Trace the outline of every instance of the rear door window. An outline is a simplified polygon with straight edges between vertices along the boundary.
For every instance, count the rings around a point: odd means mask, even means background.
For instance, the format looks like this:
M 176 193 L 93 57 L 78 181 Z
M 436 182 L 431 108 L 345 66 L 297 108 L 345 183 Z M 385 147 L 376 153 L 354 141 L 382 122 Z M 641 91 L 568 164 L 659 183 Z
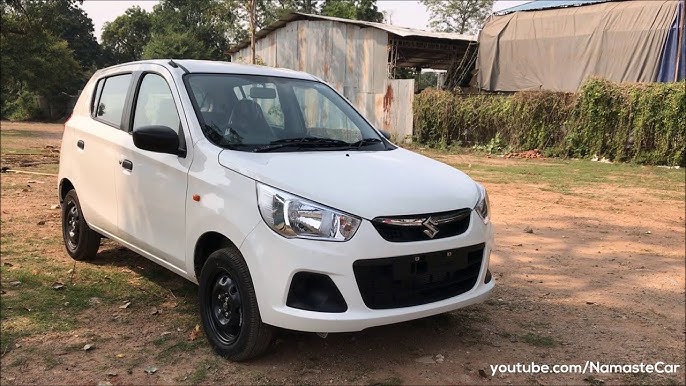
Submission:
M 132 75 L 130 74 L 123 74 L 109 77 L 105 79 L 101 94 L 98 101 L 94 116 L 98 119 L 117 128 L 121 128 L 121 121 L 127 94 Z

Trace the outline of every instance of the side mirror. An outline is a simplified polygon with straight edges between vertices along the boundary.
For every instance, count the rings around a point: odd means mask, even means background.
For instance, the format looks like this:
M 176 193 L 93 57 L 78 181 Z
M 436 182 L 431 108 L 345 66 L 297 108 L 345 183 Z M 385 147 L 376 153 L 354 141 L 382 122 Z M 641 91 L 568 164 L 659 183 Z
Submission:
M 382 134 L 385 139 L 390 140 L 391 140 L 391 134 L 388 132 L 383 130 L 379 130 L 381 134 Z
M 134 144 L 137 148 L 159 153 L 166 153 L 176 155 L 182 155 L 183 151 L 179 149 L 179 135 L 172 129 L 170 127 L 153 125 L 154 126 L 145 126 L 135 129 L 132 134 Z

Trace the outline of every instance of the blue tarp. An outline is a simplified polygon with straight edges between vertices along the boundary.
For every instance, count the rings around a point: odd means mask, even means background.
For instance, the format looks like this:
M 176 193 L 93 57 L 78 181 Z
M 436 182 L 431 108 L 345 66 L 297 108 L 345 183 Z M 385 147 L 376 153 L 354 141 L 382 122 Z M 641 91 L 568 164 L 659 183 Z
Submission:
M 681 43 L 681 49 L 677 80 L 682 80 L 686 79 L 686 36 L 681 36 L 681 42 L 678 41 L 679 37 L 679 29 L 680 17 L 683 17 L 684 1 L 680 1 L 674 20 L 666 39 L 662 54 L 657 81 L 662 82 L 671 82 L 675 81 L 675 74 L 677 58 L 678 46 Z
M 614 0 L 534 0 L 527 3 L 502 10 L 494 13 L 497 15 L 503 15 L 520 11 L 530 11 L 548 9 L 569 7 L 586 5 L 611 1 Z

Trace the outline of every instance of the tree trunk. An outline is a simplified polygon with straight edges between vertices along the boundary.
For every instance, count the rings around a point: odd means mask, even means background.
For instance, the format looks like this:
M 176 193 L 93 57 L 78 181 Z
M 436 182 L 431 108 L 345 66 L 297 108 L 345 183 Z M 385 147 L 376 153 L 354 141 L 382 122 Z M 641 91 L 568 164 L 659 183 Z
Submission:
M 256 0 L 249 0 L 249 26 L 250 30 L 251 50 L 251 64 L 256 64 L 255 42 L 256 18 Z

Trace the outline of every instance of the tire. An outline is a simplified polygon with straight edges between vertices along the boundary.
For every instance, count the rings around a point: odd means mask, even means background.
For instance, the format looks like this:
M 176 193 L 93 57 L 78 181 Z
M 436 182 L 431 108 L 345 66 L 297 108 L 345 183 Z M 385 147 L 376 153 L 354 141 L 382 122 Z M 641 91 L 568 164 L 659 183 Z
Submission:
M 252 281 L 248 268 L 240 252 L 233 248 L 225 248 L 216 251 L 210 255 L 202 268 L 199 283 L 199 301 L 202 324 L 207 338 L 217 353 L 222 356 L 233 361 L 241 361 L 257 357 L 265 353 L 269 348 L 273 340 L 275 328 L 262 322 Z
M 89 260 L 95 257 L 99 248 L 101 236 L 90 228 L 86 222 L 83 216 L 80 204 L 76 192 L 72 189 L 66 194 L 61 206 L 62 231 L 64 244 L 68 254 L 74 259 L 80 261 Z

